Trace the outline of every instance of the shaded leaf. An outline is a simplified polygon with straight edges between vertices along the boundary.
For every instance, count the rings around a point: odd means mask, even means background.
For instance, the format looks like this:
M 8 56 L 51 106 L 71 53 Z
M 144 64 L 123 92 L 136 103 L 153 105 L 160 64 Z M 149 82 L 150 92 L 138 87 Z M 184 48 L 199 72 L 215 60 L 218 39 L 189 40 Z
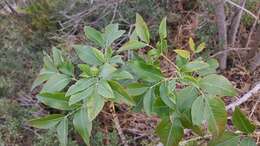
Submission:
M 95 78 L 84 78 L 79 80 L 77 82 L 71 86 L 70 87 L 67 92 L 66 95 L 66 96 L 70 96 L 86 89 L 90 87 L 94 84 L 95 84 L 97 79 Z
M 104 97 L 109 98 L 114 98 L 113 92 L 110 86 L 106 80 L 100 80 L 97 85 L 97 90 L 98 94 Z
M 118 82 L 114 81 L 109 81 L 109 83 L 114 92 L 115 94 L 116 92 L 116 99 L 117 99 L 121 100 L 129 105 L 133 106 L 134 104 L 135 106 L 135 103 L 131 96 L 129 96 L 129 95 L 125 89 L 124 90 L 124 86 L 123 88 Z
M 105 79 L 109 79 L 113 73 L 117 70 L 113 65 L 106 63 L 102 66 L 101 65 L 101 69 L 100 76 Z
M 93 65 L 100 65 L 104 63 L 104 56 L 100 51 L 95 48 L 89 46 L 79 45 L 75 45 L 73 46 L 75 49 L 77 54 L 82 61 L 88 64 Z
M 172 96 L 176 96 L 171 93 L 171 89 L 169 89 L 168 84 L 168 82 L 163 82 L 160 86 L 160 96 L 163 102 L 169 107 L 173 109 L 175 108 L 175 102 Z
M 199 96 L 201 97 L 199 97 L 193 102 L 191 110 L 192 119 L 192 123 L 199 126 L 202 125 L 205 120 L 207 120 L 206 117 L 206 105 L 205 101 L 206 102 L 203 97 Z
M 67 117 L 64 117 L 63 120 L 61 120 L 57 127 L 57 135 L 60 142 L 61 146 L 67 146 L 68 140 L 68 121 Z
M 125 32 L 124 30 L 119 30 L 118 24 L 110 24 L 105 27 L 105 31 L 103 35 L 103 37 L 105 41 L 105 46 L 106 48 L 110 46 L 115 40 L 122 36 Z
M 88 97 L 92 95 L 94 88 L 93 86 L 96 86 L 94 85 L 82 91 L 72 95 L 69 100 L 69 105 L 72 105 L 82 100 L 87 98 Z
M 248 133 L 248 134 L 253 132 L 255 129 L 256 128 L 255 125 L 254 125 L 249 121 L 245 115 L 246 114 L 244 114 L 240 111 L 239 107 L 236 107 L 234 112 L 232 116 L 232 121 L 235 127 L 239 130 L 243 132 Z
M 64 96 L 66 95 L 64 93 L 60 93 L 58 92 L 56 93 L 42 93 L 38 95 L 37 94 L 37 99 L 41 102 L 48 106 L 56 109 L 65 110 L 70 110 L 74 108 L 75 108 L 75 106 L 73 107 L 69 106 L 68 102 L 69 98 Z
M 139 77 L 143 80 L 150 82 L 155 82 L 160 80 L 163 79 L 163 76 L 160 70 L 152 65 L 147 64 L 144 62 L 139 60 L 135 60 L 131 62 L 130 61 L 130 66 L 134 73 L 136 73 L 138 76 Z
M 46 83 L 45 83 L 41 92 L 43 93 L 44 92 L 54 92 L 63 90 L 69 83 L 71 80 L 72 79 L 68 76 L 63 74 L 57 74 L 59 73 L 52 75 Z
M 197 60 L 190 62 L 185 65 L 182 69 L 184 72 L 192 72 L 207 68 L 208 67 L 210 66 L 205 62 Z
M 153 88 L 150 88 L 145 94 L 143 98 L 143 105 L 145 113 L 149 116 L 151 116 L 153 109 L 153 102 L 155 97 L 154 90 Z
M 220 137 L 219 138 L 214 140 L 213 138 L 213 140 L 209 142 L 209 146 L 238 146 L 238 144 L 240 139 L 239 135 L 234 134 L 229 132 L 224 132 L 224 134 Z
M 62 54 L 61 50 L 60 50 L 55 47 L 53 47 L 52 50 L 53 61 L 55 66 L 58 66 L 62 64 L 64 60 L 62 56 Z
M 137 40 L 131 40 L 129 41 L 123 45 L 123 46 L 119 48 L 118 52 L 129 50 L 134 50 L 146 47 L 148 45 L 145 43 L 141 42 Z
M 221 136 L 225 130 L 225 128 L 227 121 L 227 114 L 225 109 L 225 105 L 223 101 L 221 99 L 217 98 L 210 98 L 206 100 L 207 102 L 206 111 L 208 123 L 208 127 L 210 132 L 216 137 Z
M 74 126 L 76 130 L 80 135 L 86 144 L 89 145 L 91 133 L 92 127 L 92 123 L 90 119 L 89 121 L 88 115 L 87 108 L 82 107 L 79 111 L 74 114 L 73 123 Z
M 51 114 L 53 115 L 48 115 L 44 117 L 39 118 L 30 120 L 29 122 L 29 126 L 30 125 L 37 128 L 46 129 L 53 128 L 55 126 L 63 119 L 64 115 L 58 114 Z
M 240 146 L 256 146 L 256 143 L 252 138 L 248 137 L 244 137 L 246 138 L 243 138 L 240 144 Z
M 100 112 L 102 110 L 105 103 L 104 98 L 102 97 L 94 91 L 94 94 L 90 96 L 87 100 L 85 104 L 86 104 L 88 113 L 89 120 L 91 120 L 91 121 L 95 119 L 96 117 Z
M 132 96 L 136 96 L 141 95 L 147 91 L 148 87 L 139 83 L 134 83 L 130 84 L 126 87 L 129 87 L 127 89 L 128 93 Z
M 118 80 L 135 79 L 134 78 L 128 71 L 122 70 L 123 71 L 120 70 L 115 72 L 114 72 L 111 77 L 111 79 Z
M 236 94 L 236 92 L 231 83 L 224 77 L 220 75 L 212 74 L 201 79 L 199 83 L 199 86 L 204 90 L 211 95 L 226 96 L 235 96 Z
M 87 26 L 84 27 L 85 34 L 89 40 L 93 41 L 95 43 L 101 47 L 104 47 L 104 39 L 102 35 L 102 33 L 91 27 Z
M 163 146 L 178 146 L 179 143 L 184 135 L 184 129 L 183 129 L 179 120 L 173 120 L 173 122 L 167 119 L 168 120 L 164 119 L 166 120 L 162 120 L 156 128 L 156 129 L 155 133 L 160 137 L 160 141 L 165 145 Z

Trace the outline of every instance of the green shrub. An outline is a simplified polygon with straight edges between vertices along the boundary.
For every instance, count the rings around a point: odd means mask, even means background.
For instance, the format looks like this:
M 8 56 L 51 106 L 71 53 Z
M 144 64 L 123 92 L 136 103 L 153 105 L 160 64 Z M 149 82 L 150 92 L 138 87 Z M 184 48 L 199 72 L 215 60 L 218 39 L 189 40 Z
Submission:
M 67 146 L 69 125 L 72 121 L 74 128 L 79 134 L 88 146 L 90 141 L 92 126 L 92 122 L 102 110 L 106 102 L 125 103 L 131 106 L 138 108 L 149 116 L 156 115 L 162 118 L 154 132 L 160 137 L 160 141 L 166 146 L 177 146 L 184 137 L 184 129 L 191 129 L 195 135 L 205 136 L 210 138 L 209 144 L 220 145 L 224 142 L 229 145 L 237 145 L 240 140 L 239 135 L 226 131 L 227 115 L 224 103 L 220 98 L 226 96 L 235 96 L 237 94 L 231 83 L 223 76 L 216 74 L 216 70 L 218 67 L 218 62 L 214 59 L 205 60 L 200 57 L 196 58 L 197 54 L 204 50 L 206 43 L 197 44 L 190 38 L 189 43 L 190 51 L 179 49 L 173 50 L 177 55 L 175 63 L 167 57 L 167 52 L 171 51 L 167 44 L 167 38 L 166 17 L 161 22 L 159 28 L 159 39 L 155 46 L 151 45 L 149 29 L 142 17 L 137 13 L 136 18 L 135 29 L 132 34 L 129 41 L 124 44 L 117 50 L 113 46 L 113 42 L 121 37 L 126 32 L 119 29 L 118 24 L 110 24 L 101 32 L 87 25 L 84 30 L 87 38 L 95 43 L 96 47 L 81 44 L 77 44 L 73 46 L 83 64 L 73 64 L 66 58 L 58 48 L 52 48 L 52 55 L 45 54 L 44 61 L 44 66 L 34 83 L 32 88 L 44 83 L 43 87 L 37 98 L 39 101 L 48 106 L 62 111 L 61 113 L 47 115 L 36 119 L 30 120 L 29 124 L 37 128 L 48 129 L 56 129 L 60 143 Z M 255 130 L 255 126 L 251 124 L 243 114 L 237 109 L 233 115 L 232 121 L 237 129 L 246 134 L 250 134 Z M 175 70 L 175 76 L 165 77 L 162 72 L 159 62 L 162 58 L 167 61 Z M 149 52 L 139 56 L 136 52 L 134 57 L 125 62 L 122 58 L 123 52 L 133 52 L 141 48 L 146 48 Z

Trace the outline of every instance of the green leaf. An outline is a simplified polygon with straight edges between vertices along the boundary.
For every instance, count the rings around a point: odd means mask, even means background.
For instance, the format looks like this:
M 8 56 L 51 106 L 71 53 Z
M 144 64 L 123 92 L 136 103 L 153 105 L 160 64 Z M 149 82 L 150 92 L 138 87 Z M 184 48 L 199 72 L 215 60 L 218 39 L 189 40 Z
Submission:
M 199 86 L 209 94 L 211 95 L 226 96 L 235 96 L 236 94 L 236 92 L 231 83 L 224 77 L 220 75 L 212 74 L 201 79 L 199 83 Z
M 97 79 L 95 78 L 84 78 L 79 80 L 69 88 L 66 94 L 66 96 L 70 96 L 86 89 L 90 87 L 94 84 L 95 84 Z
M 132 106 L 136 104 L 135 103 L 131 96 L 129 96 L 129 94 L 127 92 L 118 82 L 114 81 L 109 81 L 109 83 L 114 93 L 116 93 L 115 96 L 116 96 L 116 100 L 123 101 L 121 102 L 127 103 L 127 104 Z
M 124 62 L 122 59 L 122 56 L 118 55 L 116 55 L 112 57 L 109 61 L 109 63 L 115 65 L 122 64 L 123 66 Z
M 239 107 L 236 107 L 234 112 L 232 116 L 232 121 L 235 127 L 239 130 L 248 134 L 253 132 L 255 129 L 256 128 L 255 125 L 254 125 L 249 121 L 245 115 L 246 114 L 244 114 L 240 111 Z
M 208 67 L 200 70 L 197 72 L 202 76 L 203 76 L 216 73 L 216 70 L 219 66 L 218 61 L 215 59 L 210 59 L 206 62 L 209 66 Z
M 248 137 L 244 137 L 246 138 L 243 138 L 240 144 L 240 146 L 256 146 L 256 143 L 252 138 Z
M 78 64 L 78 66 L 83 73 L 84 75 L 88 76 L 92 76 L 92 74 L 90 66 L 86 64 Z
M 93 65 L 100 65 L 104 63 L 104 56 L 100 51 L 95 48 L 89 46 L 79 45 L 75 45 L 73 46 L 75 49 L 77 54 L 82 61 L 88 64 Z
M 42 93 L 38 95 L 37 94 L 37 99 L 41 102 L 48 106 L 56 109 L 65 110 L 70 110 L 76 107 L 73 107 L 69 106 L 68 102 L 69 98 L 65 97 L 65 94 L 63 93 L 56 92 L 58 93 Z
M 145 113 L 149 116 L 151 116 L 153 109 L 153 104 L 155 96 L 154 89 L 152 88 L 150 88 L 145 94 L 143 98 L 143 105 Z
M 93 86 L 96 86 L 94 85 L 88 88 L 83 90 L 84 91 L 78 92 L 77 93 L 72 95 L 69 100 L 69 105 L 72 105 L 82 100 L 87 98 L 88 97 L 92 95 L 94 88 Z
M 195 44 L 192 38 L 190 36 L 189 41 L 189 46 L 192 51 L 195 52 L 196 46 L 195 48 Z
M 52 48 L 53 59 L 54 65 L 57 66 L 61 65 L 64 61 L 64 59 L 63 59 L 61 50 L 60 50 L 55 47 Z
M 161 22 L 159 28 L 159 35 L 161 40 L 165 39 L 167 36 L 167 30 L 166 17 L 164 17 Z
M 45 83 L 41 92 L 43 93 L 44 92 L 54 92 L 63 90 L 69 83 L 71 80 L 72 79 L 68 76 L 63 74 L 57 74 L 59 73 L 52 75 L 46 83 Z
M 46 129 L 53 128 L 55 126 L 63 119 L 64 115 L 58 114 L 51 114 L 53 115 L 48 115 L 44 117 L 39 118 L 30 120 L 29 122 L 29 126 L 30 125 L 37 128 Z
M 202 43 L 196 48 L 195 53 L 199 53 L 205 49 L 206 48 L 206 44 L 204 42 Z
M 67 75 L 72 76 L 73 76 L 74 71 L 74 67 L 72 63 L 68 62 L 64 62 L 60 65 L 59 70 L 63 73 Z
M 173 89 L 169 89 L 168 84 L 169 86 L 168 82 L 163 82 L 160 86 L 160 96 L 163 102 L 169 107 L 173 109 L 175 109 L 176 105 L 175 107 L 175 102 L 172 96 L 176 96 L 171 93 Z
M 105 41 L 105 46 L 106 48 L 110 46 L 115 40 L 122 36 L 125 32 L 124 30 L 119 30 L 118 24 L 109 24 L 109 25 L 105 27 L 105 31 L 103 35 L 103 37 Z
M 123 70 L 119 70 L 115 72 L 114 72 L 111 77 L 111 79 L 116 80 L 123 80 L 130 79 L 134 79 L 134 77 L 127 71 Z
M 134 83 L 130 84 L 126 87 L 129 87 L 127 89 L 128 93 L 132 96 L 136 96 L 141 95 L 147 91 L 148 87 L 140 83 Z
M 224 134 L 220 137 L 217 139 L 213 140 L 209 142 L 209 146 L 238 146 L 239 141 L 240 139 L 239 135 L 234 134 L 229 132 L 224 132 Z
M 73 120 L 73 124 L 76 130 L 80 135 L 86 144 L 89 145 L 91 133 L 92 127 L 92 123 L 91 121 L 88 117 L 88 113 L 87 108 L 82 107 L 79 111 L 75 113 Z
M 192 119 L 192 123 L 199 126 L 202 125 L 205 120 L 207 120 L 206 117 L 206 102 L 203 97 L 199 96 L 201 97 L 199 97 L 193 102 L 191 110 Z
M 114 98 L 114 95 L 112 90 L 110 86 L 106 80 L 100 80 L 97 85 L 97 90 L 98 94 L 104 97 L 109 98 Z
M 123 45 L 123 46 L 119 48 L 118 52 L 120 52 L 128 50 L 134 50 L 146 47 L 148 45 L 145 43 L 141 42 L 137 40 L 131 40 L 129 41 Z
M 32 85 L 31 90 L 32 90 L 36 87 L 40 85 L 44 82 L 48 80 L 54 73 L 50 73 L 52 74 L 42 74 L 37 77 L 34 81 Z
M 136 15 L 136 19 L 135 30 L 140 39 L 148 44 L 149 44 L 150 40 L 150 36 L 149 31 L 147 25 L 141 16 L 137 13 Z
M 190 57 L 190 52 L 185 50 L 184 50 L 177 49 L 173 51 L 175 52 L 180 56 L 186 59 L 189 59 Z
M 197 60 L 190 62 L 183 67 L 182 70 L 185 72 L 192 72 L 207 68 L 208 67 L 210 66 L 205 62 Z
M 225 109 L 225 105 L 223 101 L 221 99 L 217 98 L 210 98 L 206 100 L 206 111 L 209 131 L 216 137 L 218 137 L 222 135 L 225 130 L 225 128 L 227 121 L 227 114 Z
M 45 69 L 53 72 L 57 72 L 58 71 L 56 66 L 54 65 L 53 61 L 49 55 L 47 54 L 46 53 L 43 59 L 44 61 L 44 68 L 47 68 Z
M 85 34 L 89 40 L 93 41 L 95 43 L 101 47 L 105 47 L 104 44 L 105 46 L 105 42 L 101 32 L 100 32 L 93 28 L 88 26 L 85 26 L 84 28 Z
M 191 86 L 189 86 L 187 87 L 182 89 L 178 91 L 177 90 L 176 97 L 177 109 L 181 112 L 183 112 L 187 110 L 190 110 L 194 101 L 198 96 L 198 92 L 196 88 Z
M 62 121 L 61 120 L 57 127 L 57 135 L 60 142 L 61 146 L 67 146 L 68 140 L 68 121 L 67 117 L 64 117 Z
M 96 117 L 101 111 L 102 110 L 105 103 L 104 98 L 102 97 L 94 91 L 94 94 L 90 96 L 87 100 L 85 104 L 86 104 L 87 107 L 89 120 L 91 120 L 91 121 L 95 119 Z
M 184 135 L 184 129 L 183 129 L 179 120 L 175 120 L 172 122 L 168 119 L 164 119 L 166 120 L 162 120 L 156 128 L 156 129 L 155 133 L 160 137 L 160 141 L 165 145 L 163 146 L 178 146 L 179 142 L 180 142 Z
M 130 61 L 130 66 L 134 73 L 136 73 L 139 78 L 146 81 L 151 82 L 155 82 L 160 80 L 163 79 L 163 76 L 160 70 L 152 65 L 147 64 L 144 62 L 139 60 L 135 60 L 131 62 Z
M 104 79 L 109 79 L 113 73 L 117 70 L 113 65 L 106 63 L 102 66 L 101 65 L 101 69 L 100 76 Z

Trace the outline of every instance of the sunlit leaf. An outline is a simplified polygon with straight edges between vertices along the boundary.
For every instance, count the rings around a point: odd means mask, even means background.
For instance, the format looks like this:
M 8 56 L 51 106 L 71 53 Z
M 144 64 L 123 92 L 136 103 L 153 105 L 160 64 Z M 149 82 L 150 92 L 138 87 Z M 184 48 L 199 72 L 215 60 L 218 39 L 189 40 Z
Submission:
M 166 17 L 164 17 L 161 22 L 159 28 L 159 35 L 161 40 L 165 39 L 167 36 L 167 30 Z
M 140 39 L 148 44 L 149 44 L 150 40 L 150 35 L 147 25 L 141 16 L 137 13 L 136 16 L 136 21 L 135 28 L 136 28 L 135 30 Z
M 178 55 L 184 58 L 189 59 L 190 57 L 190 52 L 185 50 L 175 49 L 177 50 L 174 50 Z

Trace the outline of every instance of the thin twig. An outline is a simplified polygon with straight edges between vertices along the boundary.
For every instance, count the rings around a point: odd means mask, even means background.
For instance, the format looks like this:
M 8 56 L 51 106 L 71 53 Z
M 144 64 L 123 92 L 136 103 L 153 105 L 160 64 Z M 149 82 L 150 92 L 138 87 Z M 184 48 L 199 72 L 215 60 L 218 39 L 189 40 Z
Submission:
M 255 29 L 259 19 L 260 18 L 258 17 L 257 18 L 254 23 L 250 30 L 250 32 L 248 36 L 247 42 L 245 47 L 248 47 L 250 43 L 252 35 Z M 259 17 L 260 14 L 260 7 L 257 14 L 257 17 L 258 15 Z
M 119 135 L 124 146 L 128 146 L 128 144 L 126 140 L 126 138 L 123 133 L 123 131 L 120 125 L 118 117 L 115 111 L 115 107 L 113 102 L 111 102 L 110 107 L 112 111 L 111 110 L 112 113 L 113 121 L 118 132 L 118 136 Z
M 259 89 L 260 91 L 260 83 L 258 83 L 255 87 L 248 92 L 236 101 L 232 103 L 227 106 L 226 105 L 226 110 L 232 109 L 233 111 L 235 107 L 240 105 L 245 102 L 251 97 L 255 94 L 258 93 Z
M 234 51 L 239 51 L 243 50 L 246 51 L 247 50 L 251 50 L 251 48 L 229 48 L 229 49 L 221 51 L 218 52 L 210 56 L 212 58 L 227 52 Z
M 234 47 L 235 42 L 237 33 L 238 31 L 239 26 L 241 21 L 242 13 L 243 12 L 242 9 L 239 9 L 238 11 L 233 18 L 233 19 L 230 26 L 230 34 L 228 38 L 229 43 L 231 47 Z M 240 4 L 242 8 L 244 8 L 246 1 L 247 0 L 241 0 Z
M 225 0 L 225 2 L 227 2 L 231 4 L 232 5 L 233 5 L 238 8 L 241 9 L 256 19 L 258 19 L 258 16 L 255 15 L 250 11 L 242 7 L 230 0 Z

